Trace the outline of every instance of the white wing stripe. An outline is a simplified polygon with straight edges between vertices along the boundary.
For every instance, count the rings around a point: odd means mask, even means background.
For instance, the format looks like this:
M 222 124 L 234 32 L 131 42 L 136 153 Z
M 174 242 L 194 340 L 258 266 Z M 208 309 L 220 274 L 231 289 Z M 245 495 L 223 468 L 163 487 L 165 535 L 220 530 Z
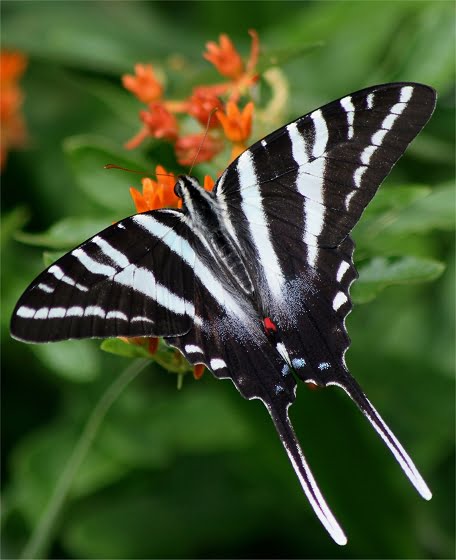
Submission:
M 300 166 L 308 162 L 307 149 L 306 140 L 305 142 L 304 136 L 300 133 L 296 122 L 290 124 L 286 127 L 291 142 L 292 154 L 293 158 L 298 166 Z
M 187 240 L 177 234 L 174 230 L 158 221 L 150 215 L 138 214 L 132 218 L 138 225 L 147 231 L 152 235 L 161 239 L 162 243 L 166 244 L 174 254 L 178 255 L 183 261 L 193 268 L 195 274 L 203 285 L 206 286 L 209 292 L 220 305 L 226 308 L 228 312 L 242 318 L 245 318 L 245 313 L 239 305 L 214 275 L 197 256 Z M 189 310 L 191 305 L 191 314 L 194 315 L 194 306 L 189 302 L 185 302 Z M 200 319 L 195 317 L 195 322 Z
M 354 115 L 355 107 L 354 107 L 350 96 L 340 99 L 340 103 L 347 115 L 348 131 L 348 139 L 352 138 L 354 134 L 353 124 L 354 122 Z
M 103 275 L 107 277 L 111 277 L 116 274 L 117 270 L 111 266 L 100 263 L 88 256 L 82 248 L 78 248 L 71 252 L 72 255 L 77 258 L 80 263 L 91 273 L 99 275 Z
M 55 278 L 70 285 L 75 287 L 81 291 L 88 291 L 87 287 L 75 282 L 73 279 L 65 275 L 61 268 L 56 265 L 52 265 L 48 270 L 48 273 L 52 274 Z
M 240 185 L 239 189 L 242 197 L 241 206 L 247 221 L 251 235 L 261 261 L 268 285 L 273 295 L 280 299 L 284 278 L 278 258 L 272 245 L 270 237 L 270 232 L 263 207 L 261 194 L 258 183 L 258 179 L 254 167 L 252 154 L 246 150 L 239 158 L 237 166 L 237 171 Z
M 407 86 L 400 89 L 400 100 L 392 106 L 388 114 L 383 120 L 380 129 L 375 132 L 371 138 L 371 144 L 366 147 L 361 153 L 360 160 L 362 164 L 354 171 L 353 180 L 356 188 L 360 188 L 362 178 L 373 154 L 376 150 L 383 142 L 386 135 L 392 128 L 397 119 L 403 112 L 413 93 L 413 86 Z M 370 110 L 373 104 L 373 95 L 372 93 L 367 96 L 367 105 Z M 353 192 L 346 197 L 346 208 L 348 209 Z
M 115 264 L 121 268 L 125 268 L 131 263 L 128 259 L 123 253 L 116 249 L 100 236 L 95 236 L 92 240 L 92 242 L 99 246 L 103 253 L 111 259 Z
M 310 116 L 314 122 L 315 128 L 315 140 L 312 152 L 313 157 L 316 158 L 323 155 L 325 153 L 328 140 L 328 130 L 326 122 L 320 109 L 313 112 Z
M 400 98 L 400 102 L 406 103 L 411 99 L 413 91 L 413 86 L 406 86 L 401 89 Z

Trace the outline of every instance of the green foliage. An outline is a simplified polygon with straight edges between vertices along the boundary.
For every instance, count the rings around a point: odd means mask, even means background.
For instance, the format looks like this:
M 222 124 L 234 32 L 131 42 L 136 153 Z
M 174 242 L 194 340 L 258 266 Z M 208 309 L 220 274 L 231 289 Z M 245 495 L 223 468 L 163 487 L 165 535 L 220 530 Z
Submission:
M 2 358 L 5 395 L 3 402 L 3 558 L 19 558 L 76 449 L 81 448 L 88 420 L 134 358 L 148 358 L 148 368 L 102 413 L 53 523 L 47 558 L 293 557 L 310 558 L 454 558 L 454 159 L 454 12 L 448 1 L 344 2 L 19 2 L 4 0 L 2 7 L 2 47 L 24 50 L 31 60 L 21 83 L 25 94 L 24 114 L 31 137 L 25 150 L 9 155 L 2 186 Z M 30 347 L 9 339 L 8 325 L 13 305 L 31 280 L 45 265 L 100 230 L 135 211 L 127 187 L 140 185 L 139 176 L 102 168 L 109 162 L 151 174 L 158 163 L 179 171 L 169 150 L 155 142 L 129 152 L 123 146 L 139 129 L 139 103 L 120 87 L 120 76 L 139 62 L 151 62 L 168 76 L 168 93 L 178 100 L 193 86 L 216 76 L 200 55 L 206 42 L 227 31 L 244 54 L 249 48 L 248 28 L 258 29 L 264 50 L 261 65 L 277 59 L 289 82 L 288 120 L 339 96 L 371 84 L 397 80 L 423 81 L 437 88 L 440 97 L 435 115 L 375 197 L 354 232 L 360 277 L 351 290 L 356 307 L 346 322 L 353 342 L 347 357 L 349 367 L 397 433 L 425 475 L 435 496 L 429 504 L 419 500 L 361 415 L 335 390 L 311 392 L 302 387 L 291 413 L 313 469 L 350 539 L 346 549 L 336 548 L 314 518 L 260 403 L 242 401 L 230 383 L 215 381 L 207 371 L 199 383 L 187 374 L 182 390 L 176 391 L 176 377 L 192 369 L 162 342 L 154 362 L 145 347 L 114 340 L 97 341 L 76 341 Z M 184 62 L 180 71 L 172 64 L 174 54 Z M 209 167 L 198 170 L 215 174 L 219 169 Z

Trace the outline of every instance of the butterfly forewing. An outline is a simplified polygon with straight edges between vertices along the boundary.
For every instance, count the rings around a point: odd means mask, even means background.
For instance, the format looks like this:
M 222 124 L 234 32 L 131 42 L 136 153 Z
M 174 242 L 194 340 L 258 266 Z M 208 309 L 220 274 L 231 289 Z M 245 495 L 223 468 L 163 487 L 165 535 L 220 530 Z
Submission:
M 44 342 L 92 337 L 141 336 L 155 336 L 186 333 L 190 328 L 195 318 L 193 299 L 195 252 L 198 248 L 197 241 L 190 245 L 186 237 L 191 234 L 177 212 L 165 210 L 145 213 L 125 219 L 101 232 L 57 261 L 38 277 L 20 299 L 13 315 L 11 332 L 16 338 L 30 342 Z

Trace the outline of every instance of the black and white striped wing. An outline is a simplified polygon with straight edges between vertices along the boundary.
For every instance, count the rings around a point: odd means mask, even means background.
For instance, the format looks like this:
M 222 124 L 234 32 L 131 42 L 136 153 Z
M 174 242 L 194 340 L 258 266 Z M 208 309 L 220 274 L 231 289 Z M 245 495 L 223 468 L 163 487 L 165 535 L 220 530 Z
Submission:
M 196 319 L 193 301 L 195 253 L 199 241 L 189 242 L 192 234 L 181 220 L 181 213 L 169 209 L 134 215 L 109 227 L 61 258 L 40 275 L 25 292 L 15 307 L 11 324 L 11 333 L 15 338 L 28 342 L 48 342 L 61 340 L 98 337 L 113 337 L 156 336 L 186 333 Z
M 251 275 L 254 279 L 264 316 L 269 316 L 278 324 L 291 358 L 306 364 L 307 370 L 302 372 L 303 378 L 326 384 L 337 379 L 344 366 L 343 357 L 349 343 L 343 322 L 351 307 L 349 288 L 356 275 L 352 259 L 353 245 L 348 236 L 363 211 L 395 163 L 431 116 L 435 105 L 436 93 L 431 87 L 412 83 L 397 83 L 371 87 L 337 100 L 285 126 L 256 143 L 229 166 L 218 182 L 214 190 L 222 208 L 227 228 L 238 241 Z
M 399 83 L 368 88 L 329 104 L 276 131 L 244 152 L 222 175 L 215 188 L 227 228 L 241 244 L 247 267 L 254 281 L 262 317 L 271 317 L 281 337 L 276 349 L 301 379 L 323 386 L 334 385 L 341 387 L 357 404 L 387 445 L 421 495 L 429 500 L 431 493 L 409 457 L 347 370 L 344 357 L 350 342 L 345 327 L 345 319 L 351 308 L 349 287 L 357 275 L 352 258 L 354 246 L 349 234 L 381 183 L 409 144 L 421 130 L 434 111 L 436 96 L 434 89 L 419 84 Z

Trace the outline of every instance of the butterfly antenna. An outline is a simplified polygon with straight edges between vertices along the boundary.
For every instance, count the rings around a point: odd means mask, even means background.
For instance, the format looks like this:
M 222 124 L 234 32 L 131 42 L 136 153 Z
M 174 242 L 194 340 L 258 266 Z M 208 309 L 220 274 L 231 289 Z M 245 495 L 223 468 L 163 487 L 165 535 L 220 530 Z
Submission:
M 205 141 L 209 130 L 209 126 L 212 118 L 217 110 L 217 108 L 216 107 L 211 110 L 207 121 L 205 130 L 204 135 L 201 141 L 196 154 L 190 167 L 189 172 L 188 174 L 191 175 L 191 173 L 195 165 L 203 145 Z
M 125 167 L 120 166 L 116 164 L 109 163 L 104 166 L 104 169 L 115 169 L 122 170 L 128 172 L 144 175 L 146 173 L 137 170 L 133 170 Z
M 113 164 L 109 163 L 111 164 L 107 164 L 103 167 L 106 169 L 117 169 L 133 173 L 140 174 L 144 176 L 146 172 L 137 171 L 139 170 L 134 170 L 120 166 L 116 164 Z M 170 173 L 155 173 L 156 178 L 157 177 L 162 176 L 171 177 L 174 175 Z

